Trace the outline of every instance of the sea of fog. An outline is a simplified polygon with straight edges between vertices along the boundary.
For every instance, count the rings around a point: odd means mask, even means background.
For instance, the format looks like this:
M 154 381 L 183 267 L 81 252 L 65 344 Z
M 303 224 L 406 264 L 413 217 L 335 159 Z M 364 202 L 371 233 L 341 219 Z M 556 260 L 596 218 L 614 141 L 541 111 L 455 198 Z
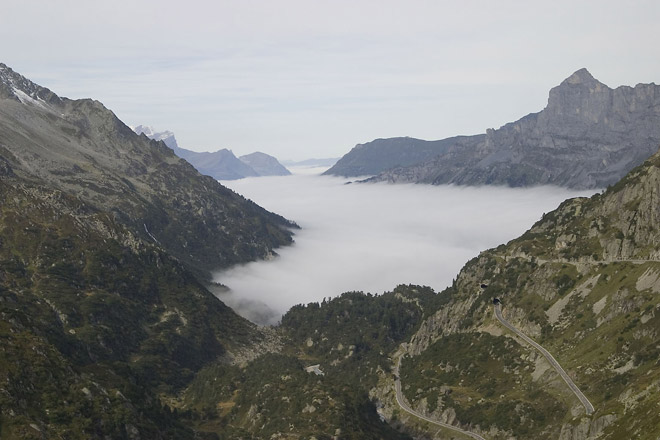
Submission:
M 546 212 L 553 210 L 568 197 L 591 195 L 594 191 L 581 192 L 554 187 L 527 188 L 438 186 L 403 184 L 346 184 L 349 179 L 319 175 L 324 169 L 293 169 L 294 175 L 282 177 L 261 177 L 221 182 L 226 186 L 266 208 L 298 223 L 303 228 L 295 233 L 295 243 L 291 246 L 279 248 L 275 259 L 245 264 L 215 274 L 214 281 L 230 287 L 228 292 L 216 292 L 221 299 L 245 317 L 260 324 L 275 324 L 292 305 L 319 301 L 349 291 L 357 290 L 376 294 L 391 290 L 399 284 L 429 285 L 438 292 L 450 285 L 463 265 L 482 251 L 506 242 L 522 234 Z

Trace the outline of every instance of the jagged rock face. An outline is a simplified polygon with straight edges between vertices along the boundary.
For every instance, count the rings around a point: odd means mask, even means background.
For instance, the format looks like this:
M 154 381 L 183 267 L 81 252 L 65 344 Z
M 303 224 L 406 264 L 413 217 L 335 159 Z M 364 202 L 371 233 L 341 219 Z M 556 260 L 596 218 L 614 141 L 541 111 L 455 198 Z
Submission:
M 583 189 L 605 187 L 614 183 L 656 151 L 660 143 L 660 87 L 653 84 L 640 84 L 633 88 L 625 86 L 612 89 L 594 79 L 586 69 L 581 69 L 550 91 L 547 107 L 541 112 L 528 115 L 497 130 L 488 129 L 485 135 L 465 137 L 461 143 L 452 142 L 442 151 L 438 150 L 414 164 L 388 164 L 391 169 L 381 172 L 369 181 L 406 182 L 440 184 L 525 186 L 547 184 Z M 328 173 L 339 174 L 344 172 L 331 169 Z M 352 151 L 344 157 L 358 157 Z M 360 162 L 368 161 L 371 157 L 361 157 Z M 371 159 L 380 153 L 373 149 Z
M 240 160 L 248 165 L 257 172 L 259 176 L 285 176 L 291 174 L 276 158 L 267 154 L 260 152 L 257 152 L 246 155 L 240 156 L 239 159 Z
M 19 102 L 30 101 L 39 101 L 54 105 L 58 105 L 62 103 L 58 96 L 48 89 L 37 85 L 14 71 L 4 64 L 0 62 L 0 98 L 7 99 L 12 99 Z
M 176 156 L 164 144 L 136 134 L 98 101 L 61 98 L 15 73 L 3 64 L 0 68 L 4 99 L 0 99 L 0 171 L 5 176 L 31 180 L 81 198 L 89 205 L 110 213 L 139 237 L 156 243 L 200 273 L 238 262 L 244 262 L 269 255 L 275 247 L 292 242 L 288 228 L 294 225 L 281 217 L 266 211 L 221 185 L 214 179 L 202 176 L 187 163 Z
M 657 226 L 660 221 L 660 204 L 657 197 L 660 192 L 660 151 L 640 166 L 634 169 L 623 179 L 603 194 L 597 194 L 589 199 L 575 199 L 564 202 L 556 211 L 547 214 L 524 235 L 511 243 L 515 253 L 522 255 L 534 255 L 543 259 L 573 259 L 605 261 L 630 260 L 660 260 L 660 233 Z M 530 238 L 533 238 L 534 245 L 530 246 Z

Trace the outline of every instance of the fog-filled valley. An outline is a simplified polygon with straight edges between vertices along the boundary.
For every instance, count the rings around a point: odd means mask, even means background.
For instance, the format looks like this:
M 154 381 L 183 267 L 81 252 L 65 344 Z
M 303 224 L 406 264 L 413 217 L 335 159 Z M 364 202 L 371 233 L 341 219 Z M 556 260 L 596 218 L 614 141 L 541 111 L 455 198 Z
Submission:
M 295 304 L 321 301 L 348 291 L 357 290 L 377 294 L 391 290 L 399 284 L 427 285 L 439 291 L 450 285 L 462 266 L 481 251 L 507 242 L 524 232 L 545 213 L 556 208 L 561 201 L 574 196 L 586 196 L 594 193 L 547 186 L 523 189 L 503 187 L 473 187 L 347 183 L 348 179 L 319 175 L 322 169 L 299 168 L 294 170 L 294 176 L 249 178 L 221 183 L 268 209 L 298 223 L 303 228 L 296 232 L 294 245 L 278 249 L 278 256 L 268 261 L 260 261 L 234 267 L 216 274 L 213 280 L 228 287 L 229 291 L 213 289 L 220 298 L 242 315 L 260 324 L 275 324 L 284 312 Z
M 0 440 L 449 440 L 660 440 L 660 57 L 653 57 L 660 34 L 660 2 L 493 2 L 383 1 L 173 2 L 60 2 L 4 2 L 0 19 L 4 44 L 0 67 Z

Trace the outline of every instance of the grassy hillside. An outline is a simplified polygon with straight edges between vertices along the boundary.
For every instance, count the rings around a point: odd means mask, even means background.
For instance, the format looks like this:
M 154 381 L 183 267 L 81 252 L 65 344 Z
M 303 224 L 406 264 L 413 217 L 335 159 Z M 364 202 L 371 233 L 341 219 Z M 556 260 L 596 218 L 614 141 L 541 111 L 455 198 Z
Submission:
M 49 189 L 3 180 L 0 184 L 0 300 L 2 350 L 0 356 L 2 438 L 21 438 L 41 432 L 48 437 L 87 438 L 106 435 L 127 439 L 132 429 L 166 435 L 170 424 L 178 425 L 176 418 L 168 418 L 155 395 L 160 392 L 171 393 L 183 387 L 202 366 L 232 348 L 249 344 L 258 336 L 256 329 L 216 299 L 177 261 L 158 248 L 139 241 L 106 213 L 97 211 L 75 198 Z M 169 421 L 161 425 L 162 417 Z

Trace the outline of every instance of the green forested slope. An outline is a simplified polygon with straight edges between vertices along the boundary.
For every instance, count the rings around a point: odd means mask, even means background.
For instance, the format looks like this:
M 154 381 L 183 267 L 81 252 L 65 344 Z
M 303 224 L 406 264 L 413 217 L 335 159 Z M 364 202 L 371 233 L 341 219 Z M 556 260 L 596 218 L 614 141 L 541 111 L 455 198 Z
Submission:
M 417 286 L 399 286 L 393 291 L 377 296 L 356 292 L 349 292 L 331 300 L 293 307 L 283 318 L 279 329 L 286 342 L 281 353 L 268 355 L 239 368 L 228 369 L 221 364 L 205 369 L 184 393 L 181 405 L 188 410 L 194 408 L 208 417 L 197 428 L 219 431 L 228 438 L 239 435 L 267 438 L 274 436 L 284 438 L 329 438 L 334 435 L 351 439 L 405 438 L 405 436 L 383 422 L 377 412 L 377 402 L 368 394 L 378 383 L 379 375 L 391 368 L 390 354 L 401 343 L 410 338 L 428 312 L 445 300 L 430 289 Z M 317 365 L 323 375 L 307 372 L 303 368 Z

